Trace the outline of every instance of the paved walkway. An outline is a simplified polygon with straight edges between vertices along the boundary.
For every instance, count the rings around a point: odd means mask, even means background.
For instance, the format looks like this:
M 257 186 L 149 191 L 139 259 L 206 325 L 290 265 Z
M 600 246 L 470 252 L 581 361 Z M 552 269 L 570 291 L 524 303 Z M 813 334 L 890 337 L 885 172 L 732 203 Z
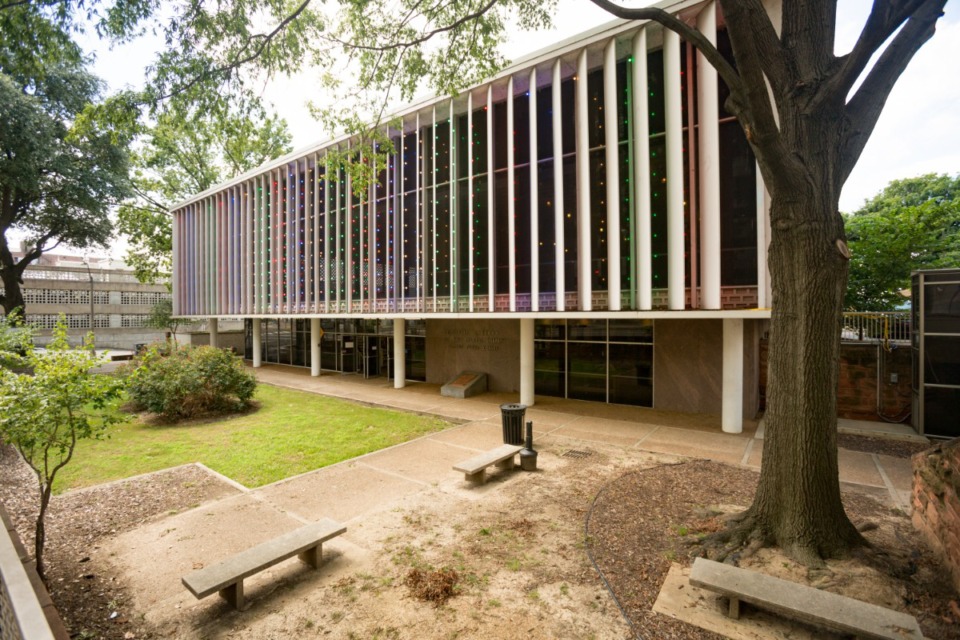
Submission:
M 564 445 L 574 448 L 596 443 L 666 454 L 697 457 L 758 469 L 762 460 L 763 429 L 754 421 L 746 421 L 742 434 L 722 433 L 719 416 L 660 411 L 651 409 L 538 396 L 536 405 L 527 409 L 526 420 L 533 421 L 535 443 Z M 437 470 L 444 474 L 456 462 L 465 457 L 463 448 L 483 452 L 500 442 L 500 404 L 519 401 L 516 393 L 490 393 L 464 400 L 442 397 L 437 384 L 413 383 L 402 389 L 394 389 L 392 381 L 382 378 L 364 379 L 359 376 L 327 373 L 319 377 L 311 377 L 306 369 L 268 365 L 255 370 L 258 379 L 264 383 L 353 400 L 369 404 L 433 415 L 468 424 L 463 427 L 429 436 L 424 440 L 453 447 L 433 447 Z M 873 493 L 887 492 L 891 504 L 909 510 L 912 472 L 909 459 L 840 449 L 840 481 L 863 486 Z M 839 420 L 841 432 L 909 439 L 914 432 L 909 427 L 859 421 Z M 410 443 L 401 447 L 421 447 L 430 445 Z
M 255 371 L 260 382 L 447 418 L 458 425 L 428 436 L 252 490 L 233 483 L 228 495 L 217 501 L 153 521 L 120 536 L 101 551 L 122 568 L 138 611 L 172 637 L 204 637 L 208 631 L 222 628 L 223 608 L 216 597 L 197 602 L 180 585 L 180 576 L 195 568 L 326 516 L 347 524 L 347 534 L 323 545 L 329 560 L 323 579 L 332 584 L 350 572 L 375 570 L 378 550 L 406 508 L 426 501 L 441 509 L 462 510 L 508 483 L 521 481 L 523 474 L 509 474 L 483 486 L 471 486 L 450 466 L 501 443 L 500 404 L 517 401 L 516 394 L 488 393 L 465 401 L 441 397 L 438 385 L 414 384 L 397 391 L 388 380 L 329 374 L 313 379 L 306 370 L 268 365 Z M 537 448 L 555 455 L 540 455 L 539 466 L 547 473 L 561 468 L 567 451 L 590 449 L 625 454 L 651 452 L 667 456 L 697 456 L 758 470 L 762 456 L 762 429 L 748 421 L 742 434 L 722 434 L 718 417 L 539 397 L 536 406 L 527 409 L 526 418 L 533 421 Z M 908 505 L 912 478 L 909 461 L 886 456 L 840 450 L 840 479 L 903 509 Z M 276 578 L 299 570 L 289 562 L 248 581 L 259 599 L 283 582 Z

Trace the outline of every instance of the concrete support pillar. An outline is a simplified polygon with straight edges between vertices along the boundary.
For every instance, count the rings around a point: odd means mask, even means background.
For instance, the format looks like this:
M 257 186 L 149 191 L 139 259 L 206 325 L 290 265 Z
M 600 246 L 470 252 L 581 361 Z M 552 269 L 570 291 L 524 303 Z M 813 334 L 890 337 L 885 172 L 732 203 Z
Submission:
M 394 335 L 393 339 L 394 357 L 393 355 L 394 371 L 394 388 L 398 389 L 405 387 L 405 379 L 406 375 L 405 368 L 405 320 L 401 318 L 395 318 L 393 322 Z
M 214 348 L 219 348 L 218 318 L 209 318 L 207 323 L 209 334 L 209 345 Z
M 743 353 L 744 333 L 743 318 L 723 319 L 722 410 L 722 430 L 727 433 L 741 433 L 743 425 Z
M 261 320 L 255 317 L 252 321 L 252 334 L 253 368 L 259 368 L 262 364 L 262 350 L 261 327 Z
M 318 377 L 321 373 L 321 366 L 320 345 L 322 336 L 320 318 L 310 318 L 311 376 Z
M 520 319 L 520 403 L 529 407 L 535 404 L 534 346 L 534 319 L 530 318 Z

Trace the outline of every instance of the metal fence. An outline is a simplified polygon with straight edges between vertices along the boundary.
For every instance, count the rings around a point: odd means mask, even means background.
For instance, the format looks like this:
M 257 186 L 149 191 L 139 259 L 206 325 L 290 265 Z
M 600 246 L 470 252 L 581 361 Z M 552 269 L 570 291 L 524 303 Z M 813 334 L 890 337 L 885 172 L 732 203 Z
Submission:
M 842 342 L 854 342 L 881 343 L 885 345 L 892 343 L 909 343 L 911 336 L 911 321 L 909 312 L 845 312 L 843 316 L 843 326 L 841 336 Z

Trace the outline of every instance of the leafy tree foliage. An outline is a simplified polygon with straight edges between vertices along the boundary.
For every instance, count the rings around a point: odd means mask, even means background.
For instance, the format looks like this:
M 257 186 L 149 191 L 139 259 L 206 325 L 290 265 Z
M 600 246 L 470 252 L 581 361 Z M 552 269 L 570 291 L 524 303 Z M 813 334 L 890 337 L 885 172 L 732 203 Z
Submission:
M 41 578 L 45 576 L 43 553 L 46 536 L 44 523 L 57 473 L 70 462 L 77 443 L 81 439 L 102 437 L 110 427 L 124 418 L 115 409 L 122 396 L 122 382 L 115 377 L 93 373 L 93 369 L 103 362 L 93 350 L 91 334 L 85 346 L 71 349 L 67 341 L 67 326 L 62 316 L 53 332 L 53 340 L 43 352 L 29 348 L 24 360 L 33 374 L 19 374 L 0 368 L 0 439 L 17 448 L 37 478 L 39 491 L 39 508 L 36 524 L 35 551 L 36 568 Z
M 145 326 L 160 330 L 169 331 L 171 335 L 174 348 L 176 348 L 177 342 L 176 334 L 180 328 L 187 327 L 194 325 L 194 321 L 182 319 L 173 315 L 173 311 L 172 300 L 167 299 L 159 302 L 153 306 L 145 322 Z
M 237 175 L 290 151 L 291 137 L 284 120 L 268 114 L 258 99 L 250 95 L 225 110 L 208 111 L 202 114 L 195 108 L 176 107 L 159 115 L 156 124 L 145 131 L 140 147 L 133 155 L 134 172 L 132 177 L 133 197 L 123 202 L 118 211 L 118 230 L 130 237 L 131 245 L 126 259 L 142 282 L 154 282 L 169 274 L 172 245 L 170 205 L 191 195 L 198 193 L 231 176 Z
M 24 356 L 32 344 L 33 332 L 32 328 L 21 323 L 18 315 L 12 313 L 8 316 L 0 316 L 0 367 L 14 367 L 22 365 L 24 361 Z
M 0 300 L 6 314 L 25 307 L 21 288 L 24 269 L 47 251 L 61 243 L 79 247 L 104 244 L 111 235 L 111 225 L 107 215 L 109 206 L 126 195 L 128 161 L 125 138 L 117 131 L 93 128 L 80 132 L 73 128 L 73 120 L 101 95 L 100 81 L 77 64 L 66 63 L 47 67 L 40 77 L 28 78 L 16 74 L 0 73 L 0 193 L 0 276 L 4 290 Z M 14 260 L 8 234 L 15 230 L 26 235 L 27 253 L 19 262 Z
M 229 351 L 207 346 L 198 347 L 186 346 L 171 351 L 167 356 L 154 346 L 140 357 L 127 377 L 130 398 L 142 408 L 174 421 L 215 413 L 242 411 L 247 408 L 256 388 L 256 377 L 244 367 L 242 359 Z
M 909 287 L 911 272 L 918 269 L 953 267 L 960 265 L 960 176 L 928 174 L 914 178 L 893 181 L 881 192 L 866 202 L 862 208 L 846 217 L 846 230 L 851 252 L 850 272 L 845 302 L 847 309 L 869 311 L 891 310 L 905 303 L 900 291 Z

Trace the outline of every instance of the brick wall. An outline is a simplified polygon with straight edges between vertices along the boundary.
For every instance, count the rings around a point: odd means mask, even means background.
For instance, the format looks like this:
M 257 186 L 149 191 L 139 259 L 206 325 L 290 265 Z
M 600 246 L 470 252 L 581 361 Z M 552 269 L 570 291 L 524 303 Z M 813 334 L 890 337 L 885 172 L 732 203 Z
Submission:
M 910 411 L 912 370 L 911 366 L 910 349 L 906 346 L 887 351 L 873 344 L 842 343 L 841 347 L 838 392 L 837 400 L 839 417 L 851 419 L 882 421 L 877 412 L 878 375 L 882 378 L 880 386 L 882 414 L 889 420 L 900 420 Z M 760 350 L 760 385 L 761 407 L 765 404 L 767 369 L 768 341 L 762 339 Z M 897 382 L 891 382 L 891 374 L 896 376 Z
M 952 576 L 954 587 L 960 594 L 960 437 L 938 445 L 913 457 L 913 524 L 924 536 L 931 547 L 941 555 Z

